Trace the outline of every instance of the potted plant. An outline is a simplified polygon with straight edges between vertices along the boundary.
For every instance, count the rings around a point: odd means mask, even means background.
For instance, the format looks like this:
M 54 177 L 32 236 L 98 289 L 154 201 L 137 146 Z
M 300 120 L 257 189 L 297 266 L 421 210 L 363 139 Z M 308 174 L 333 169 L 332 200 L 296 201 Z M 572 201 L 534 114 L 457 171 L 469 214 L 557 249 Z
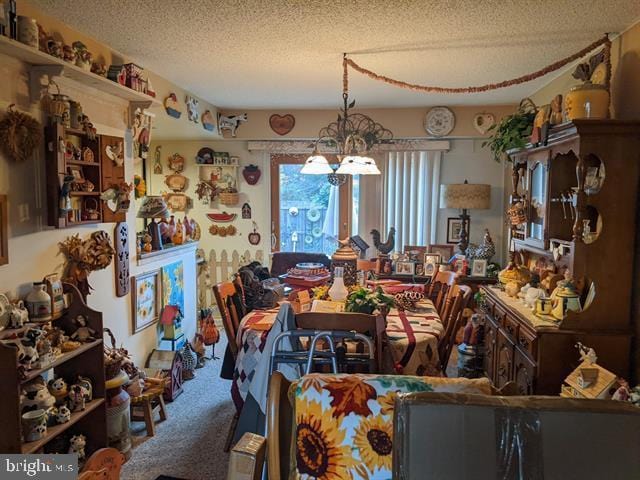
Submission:
M 519 149 L 524 148 L 532 132 L 533 123 L 536 113 L 536 107 L 530 99 L 526 98 L 521 101 L 517 111 L 513 114 L 505 117 L 498 123 L 491 126 L 488 131 L 493 133 L 489 139 L 483 142 L 482 147 L 489 146 L 497 162 L 501 162 L 505 156 L 508 160 L 507 151 L 514 149 Z
M 358 313 L 373 314 L 376 310 L 385 315 L 394 304 L 394 298 L 385 294 L 379 286 L 374 292 L 366 288 L 358 287 L 350 292 L 345 303 L 345 311 Z

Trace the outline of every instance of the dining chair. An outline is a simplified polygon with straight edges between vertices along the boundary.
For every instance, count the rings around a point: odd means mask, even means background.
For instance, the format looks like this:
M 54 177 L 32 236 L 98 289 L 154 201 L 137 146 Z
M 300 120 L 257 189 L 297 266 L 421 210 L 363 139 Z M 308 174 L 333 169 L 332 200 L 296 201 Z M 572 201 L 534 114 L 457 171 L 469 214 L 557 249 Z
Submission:
M 472 294 L 472 290 L 470 286 L 456 284 L 451 287 L 450 294 L 446 300 L 445 313 L 441 318 L 444 328 L 444 332 L 439 342 L 438 349 L 440 363 L 442 374 L 446 377 L 446 371 L 452 350 L 455 343 L 456 335 L 458 331 L 464 323 L 464 312 L 470 302 Z
M 427 297 L 433 302 L 437 312 L 442 317 L 444 308 L 449 291 L 453 285 L 457 283 L 458 276 L 455 272 L 449 271 L 441 271 L 436 274 L 432 282 L 427 286 Z
M 246 304 L 244 288 L 241 275 L 237 272 L 234 276 L 233 283 L 236 291 L 237 297 L 240 301 L 236 303 L 236 308 L 240 311 L 236 312 L 241 320 L 249 311 Z
M 341 312 L 339 313 L 304 312 L 296 315 L 295 319 L 297 328 L 309 330 L 341 331 L 339 332 L 350 331 L 367 335 L 373 341 L 374 347 L 374 361 L 377 372 L 368 372 L 371 373 L 382 373 L 382 359 L 383 337 L 385 330 L 384 318 L 379 315 L 372 315 L 360 313 Z

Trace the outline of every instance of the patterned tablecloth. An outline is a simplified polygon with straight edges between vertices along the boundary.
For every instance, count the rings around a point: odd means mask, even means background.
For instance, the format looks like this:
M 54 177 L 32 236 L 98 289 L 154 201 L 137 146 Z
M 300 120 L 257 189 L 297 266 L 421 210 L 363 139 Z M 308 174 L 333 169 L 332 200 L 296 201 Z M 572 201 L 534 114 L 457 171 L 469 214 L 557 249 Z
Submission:
M 431 301 L 424 301 L 428 304 L 418 313 L 400 311 L 393 308 L 387 317 L 386 335 L 388 347 L 395 371 L 386 373 L 398 373 L 408 375 L 426 375 L 439 376 L 438 340 L 445 330 Z M 249 391 L 249 387 L 259 361 L 268 361 L 268 354 L 263 351 L 270 325 L 274 322 L 278 309 L 271 310 L 259 310 L 251 312 L 242 319 L 236 340 L 239 346 L 231 392 L 236 407 L 240 412 Z

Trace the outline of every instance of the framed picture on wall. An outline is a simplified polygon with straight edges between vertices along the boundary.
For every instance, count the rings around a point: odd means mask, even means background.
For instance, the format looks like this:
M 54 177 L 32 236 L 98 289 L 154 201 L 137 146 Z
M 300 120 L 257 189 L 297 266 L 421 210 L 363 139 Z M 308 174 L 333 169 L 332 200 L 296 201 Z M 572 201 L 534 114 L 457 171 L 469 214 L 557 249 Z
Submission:
M 132 278 L 132 295 L 133 333 L 136 333 L 158 322 L 161 308 L 161 291 L 162 287 L 161 276 L 161 270 L 158 269 Z
M 441 259 L 441 263 L 448 263 L 453 255 L 454 251 L 454 246 L 447 244 L 433 244 L 435 245 L 430 245 L 429 249 L 429 253 L 436 253 L 440 255 Z
M 9 264 L 8 249 L 8 224 L 7 201 L 7 195 L 0 195 L 0 265 Z
M 460 233 L 462 229 L 462 220 L 458 217 L 449 217 L 447 220 L 447 243 L 456 244 L 460 242 Z M 469 229 L 469 224 L 467 224 L 467 232 Z

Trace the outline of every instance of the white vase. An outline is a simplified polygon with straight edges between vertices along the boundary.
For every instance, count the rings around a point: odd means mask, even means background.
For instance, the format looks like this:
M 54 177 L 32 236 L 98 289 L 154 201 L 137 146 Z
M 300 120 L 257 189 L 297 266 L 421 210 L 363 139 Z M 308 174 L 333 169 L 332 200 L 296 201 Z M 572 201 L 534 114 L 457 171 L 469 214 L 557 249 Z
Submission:
M 52 319 L 51 310 L 51 297 L 45 290 L 45 284 L 41 282 L 33 283 L 33 290 L 26 296 L 26 305 L 29 312 L 29 318 L 33 321 L 49 321 Z
M 343 267 L 336 267 L 334 270 L 334 278 L 333 283 L 328 292 L 329 296 L 332 301 L 341 302 L 345 301 L 348 295 L 348 291 L 344 284 L 343 273 Z

